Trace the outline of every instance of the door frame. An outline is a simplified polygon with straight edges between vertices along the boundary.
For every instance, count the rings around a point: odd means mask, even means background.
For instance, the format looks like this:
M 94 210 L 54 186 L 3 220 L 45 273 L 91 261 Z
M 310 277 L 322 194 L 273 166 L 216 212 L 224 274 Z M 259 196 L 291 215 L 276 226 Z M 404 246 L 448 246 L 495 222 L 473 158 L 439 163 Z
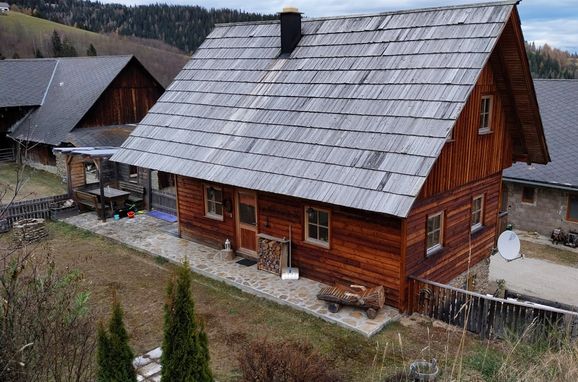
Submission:
M 236 251 L 244 257 L 247 257 L 255 259 L 258 258 L 258 253 L 249 249 L 242 247 L 241 242 L 242 242 L 241 235 L 241 229 L 244 229 L 254 231 L 255 239 L 255 248 L 259 249 L 257 245 L 258 223 L 258 205 L 257 194 L 255 191 L 244 189 L 240 189 L 236 188 L 235 191 L 235 231 L 237 238 L 237 247 Z M 240 199 L 240 194 L 252 195 L 254 199 L 255 205 L 255 226 L 243 224 L 240 220 L 240 211 L 239 206 L 241 198 Z

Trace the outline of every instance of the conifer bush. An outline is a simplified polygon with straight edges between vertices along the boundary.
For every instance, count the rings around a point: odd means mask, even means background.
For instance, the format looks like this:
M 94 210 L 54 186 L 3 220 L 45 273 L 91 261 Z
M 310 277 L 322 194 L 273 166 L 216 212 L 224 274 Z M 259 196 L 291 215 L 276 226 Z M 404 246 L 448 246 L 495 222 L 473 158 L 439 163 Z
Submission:
M 123 312 L 119 301 L 115 298 L 113 302 L 113 308 L 107 331 L 102 323 L 99 325 L 98 334 L 97 359 L 98 365 L 97 382 L 136 382 L 136 373 L 133 364 L 134 354 L 128 343 L 128 335 L 123 322 Z
M 170 281 L 167 290 L 167 299 L 165 304 L 164 333 L 161 361 L 162 368 L 161 381 L 168 382 L 172 381 L 187 382 L 212 382 L 213 378 L 209 365 L 208 340 L 203 325 L 195 316 L 194 303 L 191 294 L 191 275 L 188 262 L 186 260 L 179 269 L 176 275 L 176 279 Z

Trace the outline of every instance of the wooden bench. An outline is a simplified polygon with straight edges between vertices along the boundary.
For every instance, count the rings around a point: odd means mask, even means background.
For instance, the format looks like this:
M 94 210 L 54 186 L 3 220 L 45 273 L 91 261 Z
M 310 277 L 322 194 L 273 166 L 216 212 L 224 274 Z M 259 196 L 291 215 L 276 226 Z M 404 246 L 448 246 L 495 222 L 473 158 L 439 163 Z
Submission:
M 86 211 L 88 206 L 91 210 L 95 210 L 100 217 L 101 213 L 101 206 L 98 199 L 98 196 L 81 190 L 75 190 L 74 193 L 74 199 L 80 212 Z M 111 209 L 107 206 L 105 206 L 105 210 Z
M 118 181 L 118 185 L 120 189 L 131 193 L 128 198 L 129 202 L 137 206 L 137 208 L 142 208 L 144 200 L 145 188 L 144 186 L 134 183 L 123 181 Z

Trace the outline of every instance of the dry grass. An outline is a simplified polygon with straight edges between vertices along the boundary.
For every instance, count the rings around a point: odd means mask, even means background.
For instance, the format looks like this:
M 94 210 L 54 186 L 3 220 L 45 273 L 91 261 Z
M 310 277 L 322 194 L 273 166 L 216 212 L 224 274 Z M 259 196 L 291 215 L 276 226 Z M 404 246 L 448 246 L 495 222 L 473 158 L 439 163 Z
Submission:
M 23 175 L 22 188 L 17 194 L 15 201 L 26 200 L 48 196 L 61 194 L 66 192 L 66 187 L 62 182 L 58 176 L 44 171 L 35 169 L 28 167 L 24 167 Z M 14 163 L 2 163 L 0 166 L 0 203 L 10 201 L 14 197 L 18 166 Z
M 525 240 L 521 240 L 521 251 L 526 257 L 545 260 L 562 265 L 578 267 L 578 252 L 568 247 L 563 247 L 561 243 L 557 246 L 552 246 L 545 244 L 540 244 Z
M 308 344 L 327 361 L 327 367 L 335 371 L 346 381 L 374 382 L 387 380 L 394 381 L 407 381 L 407 367 L 412 360 L 437 358 L 441 371 L 440 380 L 492 381 L 502 363 L 493 369 L 483 362 L 485 353 L 495 354 L 498 360 L 505 359 L 509 349 L 498 343 L 482 343 L 476 337 L 442 325 L 434 325 L 428 320 L 412 317 L 391 325 L 369 340 L 357 334 L 295 310 L 247 294 L 224 284 L 193 274 L 192 290 L 197 312 L 205 320 L 211 355 L 211 366 L 218 381 L 236 381 L 242 378 L 237 355 L 246 351 L 251 343 L 267 341 L 289 341 Z M 50 224 L 51 235 L 48 242 L 54 253 L 57 266 L 77 269 L 83 273 L 86 287 L 91 293 L 90 301 L 93 314 L 99 319 L 106 319 L 109 313 L 112 290 L 116 289 L 125 311 L 126 323 L 135 353 L 142 353 L 161 344 L 163 320 L 162 313 L 166 285 L 175 266 L 129 248 L 62 223 Z M 523 364 L 516 352 L 512 359 Z M 562 367 L 570 364 L 564 360 Z M 8 239 L 0 235 L 0 241 Z M 518 371 L 522 366 L 515 365 Z

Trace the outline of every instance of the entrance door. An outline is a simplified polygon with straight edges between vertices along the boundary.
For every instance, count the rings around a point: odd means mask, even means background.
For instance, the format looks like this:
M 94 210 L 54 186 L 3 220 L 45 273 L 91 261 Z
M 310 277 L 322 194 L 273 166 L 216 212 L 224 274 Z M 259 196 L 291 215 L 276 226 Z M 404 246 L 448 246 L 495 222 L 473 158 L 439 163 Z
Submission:
M 257 257 L 257 212 L 256 193 L 249 191 L 237 191 L 236 206 L 238 247 L 238 251 L 248 256 L 253 257 Z

